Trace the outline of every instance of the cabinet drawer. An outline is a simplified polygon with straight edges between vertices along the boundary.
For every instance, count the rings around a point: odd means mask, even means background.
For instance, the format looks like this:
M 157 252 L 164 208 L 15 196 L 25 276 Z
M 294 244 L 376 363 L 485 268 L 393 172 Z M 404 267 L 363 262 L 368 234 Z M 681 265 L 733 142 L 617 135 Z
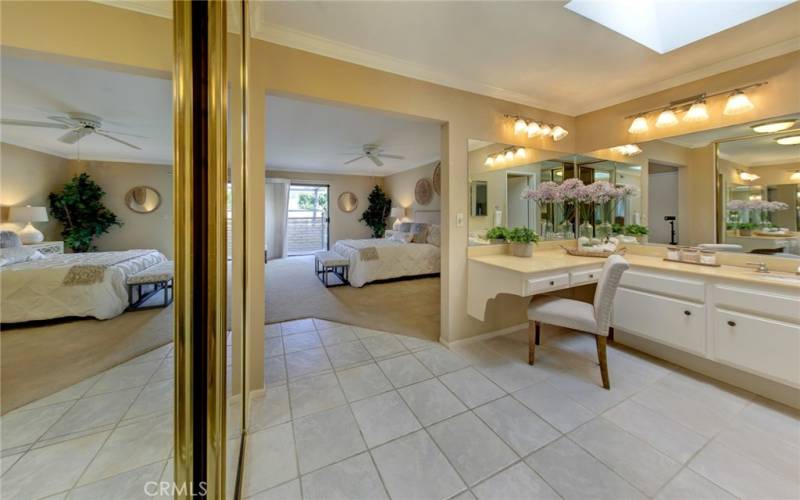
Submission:
M 600 276 L 602 271 L 602 267 L 597 267 L 599 268 L 594 269 L 579 271 L 570 273 L 570 284 L 573 286 L 590 283 L 596 283 Z
M 705 282 L 689 279 L 672 277 L 630 270 L 623 273 L 620 283 L 622 286 L 656 294 L 674 297 L 700 302 L 705 302 Z
M 795 386 L 800 386 L 800 326 L 715 308 L 714 317 L 714 352 L 716 360 L 727 364 L 789 383 Z
M 784 295 L 751 289 L 720 285 L 716 285 L 713 290 L 713 297 L 714 303 L 724 309 L 731 309 L 755 313 L 759 316 L 773 317 L 777 319 L 789 321 L 795 323 L 800 323 L 800 296 L 794 296 Z
M 528 295 L 547 292 L 551 290 L 556 290 L 565 287 L 569 285 L 569 274 L 565 273 L 545 277 L 529 279 L 527 280 L 526 291 Z
M 614 326 L 627 332 L 643 336 L 672 346 L 705 356 L 705 341 L 706 323 L 705 306 L 693 303 L 638 291 L 626 289 L 619 289 L 615 297 L 613 317 Z

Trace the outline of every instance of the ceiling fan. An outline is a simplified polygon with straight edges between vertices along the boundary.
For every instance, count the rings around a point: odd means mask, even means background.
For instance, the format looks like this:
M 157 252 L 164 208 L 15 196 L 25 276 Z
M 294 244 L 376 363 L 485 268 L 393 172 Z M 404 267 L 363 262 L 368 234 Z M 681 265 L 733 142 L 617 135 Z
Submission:
M 385 151 L 375 144 L 366 144 L 362 146 L 362 154 L 345 162 L 344 165 L 350 164 L 363 158 L 367 158 L 372 161 L 375 165 L 379 167 L 384 165 L 380 158 L 399 159 L 403 159 L 405 158 L 402 156 L 382 153 Z
M 67 132 L 58 138 L 59 141 L 68 144 L 73 144 L 79 141 L 83 138 L 93 133 L 124 145 L 137 150 L 142 148 L 114 136 L 119 135 L 138 137 L 143 137 L 137 135 L 111 131 L 101 128 L 103 120 L 99 117 L 88 113 L 69 112 L 64 116 L 52 116 L 46 117 L 53 122 L 44 122 L 24 120 L 6 119 L 0 120 L 0 124 L 8 125 L 60 129 L 67 130 Z

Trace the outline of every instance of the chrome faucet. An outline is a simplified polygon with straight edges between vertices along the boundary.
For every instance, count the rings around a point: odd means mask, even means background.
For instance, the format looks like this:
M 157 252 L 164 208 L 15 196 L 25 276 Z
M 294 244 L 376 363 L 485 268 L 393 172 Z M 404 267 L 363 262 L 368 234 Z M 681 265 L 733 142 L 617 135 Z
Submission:
M 747 265 L 754 266 L 756 266 L 756 271 L 754 272 L 761 273 L 769 273 L 769 270 L 766 263 L 762 261 L 763 262 L 753 263 L 747 263 Z

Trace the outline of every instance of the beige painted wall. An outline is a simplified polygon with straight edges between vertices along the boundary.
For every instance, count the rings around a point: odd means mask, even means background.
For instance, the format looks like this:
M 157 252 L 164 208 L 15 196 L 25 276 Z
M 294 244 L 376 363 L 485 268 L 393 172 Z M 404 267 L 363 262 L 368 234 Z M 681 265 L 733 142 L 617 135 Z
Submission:
M 103 203 L 118 216 L 123 223 L 122 227 L 112 227 L 109 232 L 96 239 L 96 245 L 99 251 L 110 251 L 145 248 L 157 249 L 166 255 L 168 259 L 173 259 L 172 170 L 171 165 L 160 165 L 112 162 L 83 162 L 71 161 L 73 171 L 77 172 L 82 171 L 88 173 L 106 192 Z M 132 211 L 125 204 L 125 195 L 132 187 L 149 186 L 159 192 L 162 198 L 161 204 L 153 213 L 141 214 Z
M 0 229 L 19 230 L 26 224 L 8 222 L 8 207 L 29 205 L 49 207 L 48 194 L 61 188 L 70 178 L 70 168 L 68 160 L 59 157 L 0 142 Z M 61 224 L 51 217 L 48 222 L 33 223 L 44 235 L 47 241 L 61 240 Z
M 347 239 L 362 239 L 371 237 L 371 231 L 368 226 L 358 220 L 368 204 L 368 195 L 375 185 L 383 187 L 384 179 L 380 177 L 328 174 L 320 174 L 301 172 L 292 172 L 266 169 L 266 177 L 284 178 L 299 182 L 326 184 L 330 185 L 330 237 L 331 249 L 336 241 Z M 358 198 L 358 207 L 353 212 L 347 213 L 339 209 L 337 202 L 339 195 L 348 191 L 353 192 Z
M 415 198 L 415 187 L 418 180 L 422 178 L 427 178 L 432 182 L 433 173 L 438 161 L 408 170 L 387 176 L 383 178 L 384 188 L 391 198 L 393 207 L 402 207 L 406 209 L 406 216 L 412 219 L 416 210 L 436 211 L 441 209 L 441 196 L 434 191 L 431 202 L 427 205 L 420 205 Z

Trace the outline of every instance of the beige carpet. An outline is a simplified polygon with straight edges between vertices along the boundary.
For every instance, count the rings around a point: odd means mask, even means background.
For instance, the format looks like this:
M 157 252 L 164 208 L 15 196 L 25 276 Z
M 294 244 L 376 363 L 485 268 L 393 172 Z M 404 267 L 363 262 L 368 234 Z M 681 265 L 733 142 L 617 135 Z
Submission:
M 22 327 L 3 326 L 0 336 L 0 413 L 4 414 L 29 402 L 39 399 L 162 345 L 172 341 L 172 306 L 165 308 L 128 312 L 108 320 L 63 320 Z
M 440 281 L 439 277 L 413 279 L 371 284 L 358 288 L 347 286 L 325 288 L 315 275 L 313 256 L 271 260 L 265 267 L 266 291 L 266 322 L 270 323 L 312 317 L 397 333 L 438 340 L 440 329 Z

